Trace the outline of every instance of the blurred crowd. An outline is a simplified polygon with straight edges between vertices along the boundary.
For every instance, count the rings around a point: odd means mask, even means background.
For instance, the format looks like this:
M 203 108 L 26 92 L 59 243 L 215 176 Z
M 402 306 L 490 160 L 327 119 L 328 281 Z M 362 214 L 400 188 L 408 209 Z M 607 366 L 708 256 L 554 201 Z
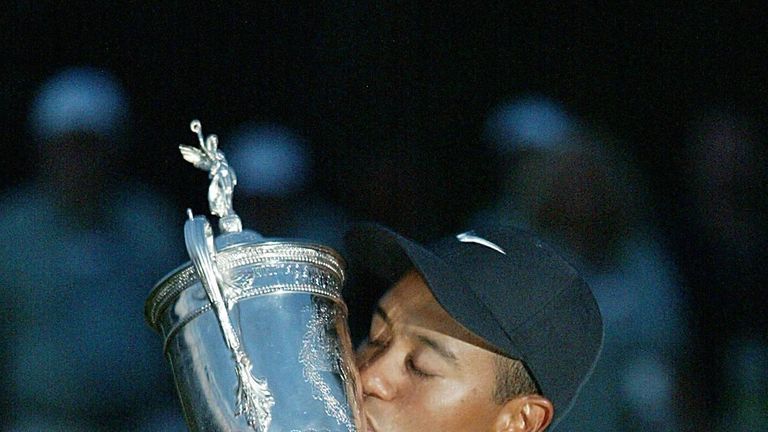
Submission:
M 488 112 L 482 134 L 475 143 L 489 159 L 478 177 L 498 179 L 492 191 L 477 191 L 485 199 L 473 203 L 463 223 L 493 222 L 528 227 L 556 245 L 585 274 L 596 295 L 606 326 L 603 356 L 569 416 L 558 426 L 558 430 L 618 432 L 684 430 L 749 431 L 768 430 L 768 331 L 765 258 L 767 247 L 768 162 L 765 131 L 750 118 L 718 107 L 691 115 L 687 138 L 671 151 L 679 177 L 678 189 L 659 195 L 623 141 L 572 113 L 558 101 L 537 94 L 511 98 Z M 0 191 L 0 288 L 5 298 L 0 343 L 3 428 L 10 431 L 185 430 L 160 340 L 143 321 L 143 304 L 154 283 L 185 260 L 180 223 L 184 204 L 150 187 L 126 162 L 132 151 L 130 97 L 117 78 L 101 68 L 73 67 L 55 73 L 32 95 L 27 127 L 38 169 L 21 184 Z M 412 203 L 414 187 L 402 174 L 419 168 L 407 143 L 388 147 L 403 153 L 370 150 L 371 162 L 358 167 L 359 183 L 348 187 L 369 205 L 365 211 L 342 204 L 318 190 L 313 144 L 302 133 L 286 126 L 255 120 L 220 134 L 221 147 L 238 175 L 237 210 L 246 225 L 269 237 L 305 238 L 343 250 L 342 235 L 352 222 L 367 218 L 387 223 L 397 217 L 388 202 Z M 674 197 L 665 221 L 657 210 L 659 196 Z M 181 128 L 179 141 L 195 139 Z M 434 232 L 458 230 L 445 225 Z

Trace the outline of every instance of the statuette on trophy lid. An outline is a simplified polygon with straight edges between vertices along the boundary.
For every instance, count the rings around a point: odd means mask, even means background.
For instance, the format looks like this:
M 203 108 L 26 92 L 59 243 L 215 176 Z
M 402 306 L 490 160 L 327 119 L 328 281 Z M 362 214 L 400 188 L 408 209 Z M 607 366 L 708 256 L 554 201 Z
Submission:
M 164 337 L 164 351 L 172 367 L 178 393 L 187 423 L 192 431 L 245 431 L 256 432 L 301 431 L 356 432 L 365 430 L 365 420 L 360 411 L 362 396 L 346 319 L 347 309 L 340 295 L 345 276 L 345 262 L 332 248 L 310 242 L 286 239 L 267 239 L 244 228 L 231 203 L 237 178 L 221 150 L 216 135 L 204 137 L 200 122 L 196 120 L 190 124 L 198 138 L 199 147 L 179 145 L 182 156 L 196 167 L 209 173 L 208 198 L 211 214 L 219 217 L 220 235 L 216 236 L 206 216 L 196 216 L 189 210 L 184 229 L 185 243 L 191 262 L 183 265 L 158 282 L 145 304 L 146 320 Z
M 220 217 L 219 226 L 223 232 L 238 232 L 242 230 L 242 225 L 240 219 L 233 210 L 232 199 L 234 188 L 238 182 L 235 173 L 229 166 L 223 152 L 218 149 L 218 136 L 210 135 L 205 140 L 202 131 L 202 126 L 200 120 L 193 120 L 190 125 L 191 130 L 197 134 L 200 148 L 183 145 L 178 146 L 184 159 L 191 163 L 197 168 L 209 172 L 209 176 L 212 180 L 208 190 L 208 199 L 211 213 Z

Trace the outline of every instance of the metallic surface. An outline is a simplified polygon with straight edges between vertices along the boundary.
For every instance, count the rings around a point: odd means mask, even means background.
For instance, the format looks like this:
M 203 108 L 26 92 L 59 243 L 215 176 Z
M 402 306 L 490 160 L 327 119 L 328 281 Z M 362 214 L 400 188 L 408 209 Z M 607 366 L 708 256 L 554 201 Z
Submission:
M 145 305 L 145 318 L 164 338 L 164 352 L 170 362 L 187 424 L 192 431 L 307 432 L 365 431 L 365 420 L 361 413 L 361 394 L 346 317 L 347 309 L 340 296 L 344 278 L 344 262 L 331 248 L 297 241 L 269 241 L 251 231 L 243 231 L 239 217 L 232 211 L 232 193 L 236 179 L 213 135 L 204 141 L 199 121 L 192 121 L 191 128 L 198 135 L 201 149 L 180 145 L 183 157 L 198 168 L 208 171 L 212 181 L 208 193 L 211 212 L 219 217 L 220 234 L 216 239 L 206 217 L 190 215 L 185 227 L 185 240 L 191 261 L 162 279 L 153 289 Z
M 330 248 L 304 243 L 282 241 L 230 246 L 216 254 L 216 262 L 222 277 L 229 282 L 223 291 L 231 305 L 228 314 L 252 366 L 251 373 L 267 382 L 274 402 L 270 427 L 263 432 L 282 431 L 364 431 L 359 414 L 360 395 L 353 360 L 353 351 L 346 322 L 346 307 L 341 300 L 340 291 L 344 279 L 343 262 Z M 187 422 L 192 431 L 254 431 L 244 416 L 236 416 L 238 379 L 235 360 L 225 340 L 217 317 L 193 266 L 187 265 L 167 276 L 155 287 L 146 304 L 147 321 L 165 338 L 165 352 L 170 362 Z
M 238 232 L 242 230 L 242 225 L 240 220 L 233 210 L 232 199 L 234 188 L 237 183 L 235 172 L 230 167 L 222 151 L 218 150 L 218 139 L 215 135 L 211 135 L 205 140 L 203 136 L 201 123 L 197 120 L 193 120 L 190 125 L 191 130 L 197 134 L 200 149 L 184 145 L 179 145 L 179 149 L 184 159 L 191 163 L 197 168 L 209 172 L 209 176 L 212 180 L 208 192 L 209 206 L 212 214 L 220 217 L 219 226 L 222 232 Z
M 185 226 L 185 238 L 186 246 L 200 280 L 215 313 L 225 341 L 235 362 L 235 370 L 238 378 L 236 416 L 243 415 L 251 427 L 258 432 L 268 432 L 272 418 L 272 408 L 275 402 L 265 379 L 255 377 L 252 373 L 252 364 L 244 350 L 238 334 L 235 330 L 228 312 L 237 300 L 225 297 L 223 289 L 228 285 L 228 280 L 223 277 L 214 261 L 216 254 L 212 228 L 205 217 L 195 217 L 189 212 L 190 217 Z

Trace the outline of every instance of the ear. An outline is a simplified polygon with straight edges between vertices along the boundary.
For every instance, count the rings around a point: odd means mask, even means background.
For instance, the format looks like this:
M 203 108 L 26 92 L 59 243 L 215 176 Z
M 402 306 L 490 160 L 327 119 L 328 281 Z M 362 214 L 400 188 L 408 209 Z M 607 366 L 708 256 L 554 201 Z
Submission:
M 494 426 L 493 432 L 538 432 L 546 430 L 552 421 L 554 413 L 554 407 L 551 401 L 544 397 L 539 395 L 526 395 L 507 401 L 501 408 Z

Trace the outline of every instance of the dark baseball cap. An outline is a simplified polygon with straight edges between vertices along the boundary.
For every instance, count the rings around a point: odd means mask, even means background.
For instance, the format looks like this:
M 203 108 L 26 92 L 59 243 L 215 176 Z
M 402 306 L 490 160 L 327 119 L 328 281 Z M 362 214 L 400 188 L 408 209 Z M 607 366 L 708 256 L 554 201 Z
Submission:
M 508 357 L 522 361 L 541 391 L 555 406 L 554 424 L 568 411 L 580 388 L 591 373 L 602 346 L 603 328 L 601 314 L 590 288 L 571 266 L 552 249 L 532 234 L 516 228 L 497 226 L 486 226 L 442 239 L 428 246 L 423 246 L 384 227 L 374 224 L 360 224 L 347 233 L 345 242 L 349 257 L 351 273 L 368 272 L 392 283 L 413 267 L 422 275 L 437 301 L 455 320 Z M 362 295 L 379 297 L 384 292 L 360 292 L 370 288 L 359 277 L 352 289 L 351 313 L 356 314 L 354 296 Z

